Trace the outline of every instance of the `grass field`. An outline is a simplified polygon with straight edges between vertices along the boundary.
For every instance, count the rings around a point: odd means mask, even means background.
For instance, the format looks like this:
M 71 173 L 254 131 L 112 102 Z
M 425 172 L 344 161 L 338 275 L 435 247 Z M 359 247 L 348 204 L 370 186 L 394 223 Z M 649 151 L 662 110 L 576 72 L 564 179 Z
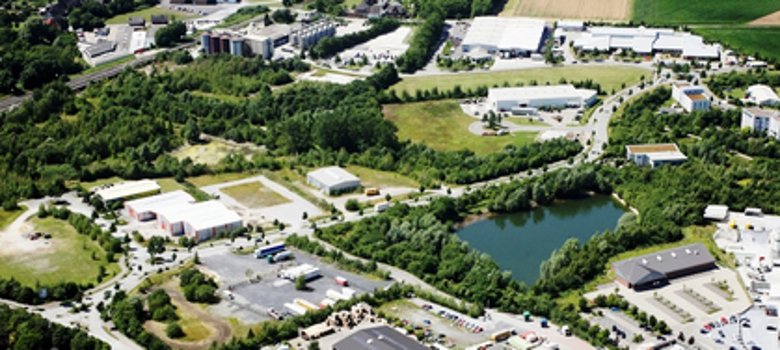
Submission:
M 25 207 L 19 208 L 21 209 L 11 211 L 7 211 L 1 208 L 0 209 L 0 230 L 4 229 L 8 225 L 12 222 L 23 213 L 27 208 Z
M 106 20 L 106 24 L 127 24 L 129 17 L 143 17 L 149 24 L 152 15 L 167 15 L 171 18 L 175 18 L 177 20 L 182 20 L 194 18 L 199 16 L 194 14 L 156 6 L 132 12 L 119 15 Z
M 500 16 L 526 16 L 552 18 L 572 18 L 587 19 L 610 20 L 629 20 L 632 0 L 558 0 L 554 1 L 546 0 L 508 0 Z
M 774 0 L 688 0 L 684 1 L 678 0 L 634 0 L 632 19 L 636 22 L 643 22 L 651 24 L 725 24 L 746 23 L 776 11 L 780 11 L 780 1 Z
M 260 208 L 273 206 L 290 202 L 287 198 L 264 186 L 259 182 L 251 182 L 249 183 L 222 188 L 221 191 L 231 197 L 245 206 L 249 208 Z
M 219 140 L 213 140 L 205 144 L 185 145 L 172 152 L 171 155 L 177 159 L 182 160 L 188 157 L 195 163 L 210 165 L 214 165 L 218 163 L 227 156 L 232 153 L 237 153 L 249 157 L 253 154 L 261 151 L 258 147 L 251 145 L 238 145 Z
M 38 282 L 45 285 L 67 282 L 83 283 L 96 282 L 99 266 L 104 266 L 107 276 L 111 276 L 119 272 L 119 266 L 115 264 L 109 264 L 105 262 L 105 253 L 99 245 L 91 240 L 88 236 L 78 234 L 72 226 L 64 221 L 52 218 L 42 219 L 34 218 L 30 221 L 36 231 L 51 234 L 52 238 L 48 241 L 49 245 L 33 254 L 0 256 L 0 275 L 4 278 L 13 278 L 25 285 L 33 286 Z M 97 260 L 92 259 L 93 252 Z
M 424 76 L 406 78 L 392 87 L 399 93 L 404 90 L 414 95 L 416 89 L 427 90 L 437 87 L 439 91 L 452 89 L 458 84 L 464 89 L 485 86 L 501 85 L 505 82 L 512 84 L 522 82 L 527 84 L 534 79 L 541 85 L 546 83 L 557 84 L 562 77 L 570 81 L 578 81 L 590 79 L 600 84 L 605 91 L 618 90 L 622 83 L 630 84 L 639 82 L 641 75 L 648 77 L 652 74 L 649 70 L 636 67 L 616 66 L 576 66 L 574 67 L 561 67 L 515 70 L 480 73 L 472 73 Z
M 719 42 L 739 52 L 749 55 L 757 55 L 764 58 L 772 58 L 780 63 L 780 27 L 750 27 L 736 28 L 725 27 L 721 28 L 698 28 L 694 29 L 695 33 L 702 35 L 706 40 Z M 776 2 L 780 5 L 780 1 Z
M 353 165 L 346 166 L 346 170 L 360 178 L 361 184 L 365 187 L 376 187 L 380 188 L 389 187 L 405 187 L 418 188 L 419 184 L 417 181 L 402 175 L 396 173 L 381 171 Z
M 446 100 L 385 106 L 384 115 L 398 126 L 398 138 L 426 144 L 436 150 L 453 151 L 467 149 L 479 154 L 485 154 L 502 150 L 508 144 L 521 145 L 533 142 L 537 133 L 515 133 L 510 135 L 489 137 L 475 135 L 468 131 L 468 126 L 478 120 L 463 113 L 456 101 L 452 100 Z
M 216 184 L 220 183 L 233 181 L 238 180 L 255 175 L 251 173 L 221 173 L 219 174 L 210 174 L 187 178 L 186 181 L 192 184 L 197 187 L 202 187 Z

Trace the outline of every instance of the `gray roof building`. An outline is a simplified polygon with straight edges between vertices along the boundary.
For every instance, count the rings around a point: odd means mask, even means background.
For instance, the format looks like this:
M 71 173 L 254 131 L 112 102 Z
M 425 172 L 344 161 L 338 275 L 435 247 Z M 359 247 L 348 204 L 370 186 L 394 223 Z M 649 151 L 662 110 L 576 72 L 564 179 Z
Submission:
M 696 243 L 620 261 L 613 264 L 613 268 L 617 276 L 618 282 L 636 290 L 642 290 L 662 286 L 668 283 L 668 280 L 704 271 L 715 268 L 715 260 L 703 244 Z
M 379 326 L 377 327 L 364 329 L 357 331 L 346 338 L 338 342 L 333 345 L 333 350 L 429 350 L 429 349 L 411 338 L 403 334 L 388 326 Z
M 91 58 L 102 55 L 106 53 L 114 51 L 116 48 L 116 43 L 112 41 L 103 40 L 99 40 L 97 43 L 90 46 L 84 49 L 84 53 Z
M 145 26 L 146 21 L 145 20 L 143 17 L 129 17 L 128 20 L 128 25 L 131 26 Z

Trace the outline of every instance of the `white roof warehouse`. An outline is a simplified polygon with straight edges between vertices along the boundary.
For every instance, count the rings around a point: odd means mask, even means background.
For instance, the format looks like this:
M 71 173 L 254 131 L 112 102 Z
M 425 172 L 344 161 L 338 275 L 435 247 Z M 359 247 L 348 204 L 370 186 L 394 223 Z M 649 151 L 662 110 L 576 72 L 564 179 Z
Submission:
M 215 200 L 195 203 L 182 203 L 176 206 L 168 206 L 162 209 L 157 213 L 158 219 L 162 229 L 173 235 L 179 235 L 183 234 L 194 237 L 198 241 L 206 240 L 222 232 L 233 230 L 242 227 L 242 219 L 238 214 L 224 206 L 223 204 Z
M 307 182 L 312 185 L 319 188 L 325 193 L 332 194 L 349 191 L 358 188 L 360 185 L 360 180 L 356 176 L 337 166 L 333 166 L 329 167 L 321 168 L 307 174 Z
M 544 20 L 518 17 L 475 17 L 462 42 L 463 53 L 467 53 L 474 49 L 481 48 L 491 53 L 499 52 L 510 52 L 518 54 L 534 53 L 539 51 L 545 35 L 546 27 Z
M 553 86 L 540 86 L 505 88 L 492 88 L 488 90 L 488 95 L 487 99 L 493 109 L 497 111 L 509 111 L 517 107 L 521 108 L 526 107 L 540 108 L 541 107 L 577 107 L 588 106 L 596 102 L 597 94 L 596 90 L 584 89 L 577 89 L 572 85 L 555 85 Z
M 653 52 L 671 52 L 680 53 L 682 57 L 695 58 L 707 58 L 714 59 L 719 57 L 719 46 L 704 43 L 702 37 L 682 32 L 676 32 L 671 29 L 636 27 L 591 27 L 583 36 L 575 40 L 574 47 L 587 51 L 609 51 L 619 49 L 629 49 L 640 54 L 649 54 Z
M 128 199 L 132 197 L 135 197 L 152 194 L 160 192 L 160 187 L 155 181 L 146 179 L 144 180 L 134 181 L 130 181 L 93 188 L 93 192 L 105 202 Z

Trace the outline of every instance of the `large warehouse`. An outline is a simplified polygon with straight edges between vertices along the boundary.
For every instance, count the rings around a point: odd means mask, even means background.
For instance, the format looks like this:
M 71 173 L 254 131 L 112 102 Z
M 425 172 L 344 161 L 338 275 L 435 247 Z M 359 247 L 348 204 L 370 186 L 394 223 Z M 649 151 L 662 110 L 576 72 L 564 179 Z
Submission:
M 488 95 L 487 100 L 491 108 L 499 112 L 510 111 L 515 108 L 537 108 L 552 107 L 556 108 L 575 107 L 586 107 L 591 105 L 597 101 L 597 91 L 588 89 L 578 89 L 571 85 L 555 85 L 553 86 L 540 86 L 505 88 L 492 88 L 488 90 Z
M 646 166 L 648 165 L 654 168 L 664 165 L 678 165 L 684 163 L 688 158 L 681 152 L 676 144 L 672 143 L 668 143 L 664 144 L 626 145 L 627 159 L 634 162 L 640 166 Z
M 330 167 L 320 168 L 307 174 L 307 182 L 311 185 L 321 189 L 324 192 L 331 195 L 350 191 L 356 189 L 361 186 L 359 178 L 337 166 L 332 166 Z
M 187 193 L 181 190 L 171 192 L 125 202 L 125 209 L 130 217 L 138 221 L 144 221 L 156 219 L 159 212 L 173 207 L 179 207 L 183 205 L 194 203 L 195 199 Z
M 666 285 L 670 279 L 686 276 L 716 268 L 715 260 L 703 244 L 697 243 L 620 261 L 613 264 L 613 269 L 617 275 L 616 281 L 635 290 L 645 290 Z
M 674 53 L 686 58 L 718 59 L 719 55 L 719 46 L 715 45 L 705 44 L 702 37 L 682 32 L 676 32 L 672 29 L 636 27 L 592 27 L 584 34 L 573 42 L 574 47 L 585 51 L 611 51 L 619 49 L 628 50 L 641 54 L 649 54 L 655 52 L 663 52 Z
M 125 200 L 155 194 L 160 192 L 160 187 L 155 181 L 146 179 L 145 180 L 133 181 L 128 181 L 115 184 L 105 185 L 94 188 L 92 190 L 96 196 L 106 203 L 119 200 Z
M 491 54 L 500 53 L 505 53 L 511 56 L 525 56 L 539 52 L 543 44 L 546 32 L 546 25 L 543 20 L 518 17 L 475 17 L 461 44 L 462 49 L 465 54 L 477 49 L 484 50 Z
M 157 220 L 161 228 L 172 235 L 184 235 L 192 237 L 198 241 L 202 241 L 210 238 L 220 233 L 240 228 L 242 225 L 242 221 L 239 215 L 230 210 L 221 203 L 215 200 L 211 200 L 192 204 L 190 203 L 182 203 L 177 206 L 170 206 L 162 209 L 157 215 Z

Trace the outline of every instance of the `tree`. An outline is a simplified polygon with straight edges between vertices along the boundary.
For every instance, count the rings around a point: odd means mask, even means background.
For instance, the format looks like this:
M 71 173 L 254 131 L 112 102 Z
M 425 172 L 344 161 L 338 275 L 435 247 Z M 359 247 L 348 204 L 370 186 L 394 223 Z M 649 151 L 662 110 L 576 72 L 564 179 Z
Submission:
M 316 341 L 310 342 L 308 346 L 308 350 L 320 350 L 319 342 L 315 340 Z
M 153 236 L 148 240 L 147 245 L 147 251 L 151 257 L 152 264 L 155 264 L 156 262 L 155 256 L 164 252 L 165 250 L 165 239 L 160 236 Z
M 183 337 L 185 334 L 182 329 L 178 322 L 170 322 L 166 328 L 166 335 L 170 338 L 174 339 Z
M 295 289 L 300 291 L 304 291 L 308 290 L 307 282 L 304 276 L 298 276 L 295 280 Z
M 360 210 L 360 204 L 356 199 L 352 198 L 348 200 L 347 200 L 345 204 L 345 209 L 351 212 L 354 212 Z
M 182 137 L 186 139 L 190 144 L 195 144 L 200 143 L 201 139 L 200 140 L 201 131 L 197 123 L 193 117 L 187 120 L 184 128 L 182 130 Z
M 162 47 L 170 47 L 174 45 L 179 42 L 181 42 L 186 34 L 186 26 L 183 22 L 179 21 L 174 21 L 168 25 L 159 29 L 155 34 L 155 42 L 157 46 Z

